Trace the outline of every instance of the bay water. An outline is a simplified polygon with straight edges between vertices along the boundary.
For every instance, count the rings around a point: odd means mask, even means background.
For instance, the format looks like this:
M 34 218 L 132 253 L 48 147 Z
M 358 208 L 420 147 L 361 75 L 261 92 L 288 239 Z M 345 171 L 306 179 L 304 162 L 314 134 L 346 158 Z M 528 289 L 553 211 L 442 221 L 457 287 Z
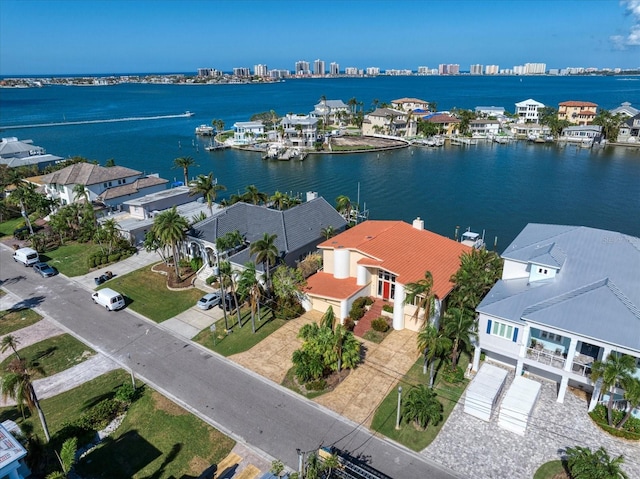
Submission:
M 295 194 L 316 191 L 333 204 L 337 196 L 344 194 L 367 208 L 371 219 L 399 219 L 410 222 L 418 216 L 424 219 L 426 228 L 452 238 L 456 226 L 483 232 L 490 247 L 497 236 L 500 252 L 529 221 L 590 226 L 640 236 L 640 149 L 613 147 L 592 150 L 568 146 L 519 142 L 503 145 L 488 143 L 464 147 L 422 148 L 414 147 L 379 153 L 309 155 L 304 162 L 264 162 L 259 153 L 230 150 L 207 152 L 204 148 L 210 140 L 194 136 L 195 127 L 219 118 L 230 129 L 235 121 L 246 121 L 255 113 L 272 110 L 278 114 L 310 112 L 321 97 L 346 101 L 355 97 L 366 111 L 374 104 L 408 96 L 436 102 L 440 110 L 481 106 L 500 106 L 514 112 L 514 103 L 531 98 L 553 107 L 566 100 L 592 101 L 609 110 L 627 101 L 640 108 L 640 79 L 636 77 L 385 77 L 290 80 L 272 84 L 226 85 L 183 85 L 123 84 L 112 86 L 80 87 L 54 86 L 24 89 L 0 89 L 0 135 L 32 140 L 50 153 L 64 157 L 80 156 L 103 163 L 111 157 L 119 165 L 162 176 L 172 181 L 182 179 L 182 171 L 172 167 L 175 157 L 193 156 L 198 166 L 190 169 L 190 176 L 212 172 L 227 189 L 220 197 L 242 192 L 249 183 L 270 194 L 278 190 Z M 177 115 L 188 110 L 196 113 L 194 117 L 30 127 L 19 126 L 126 118 Z

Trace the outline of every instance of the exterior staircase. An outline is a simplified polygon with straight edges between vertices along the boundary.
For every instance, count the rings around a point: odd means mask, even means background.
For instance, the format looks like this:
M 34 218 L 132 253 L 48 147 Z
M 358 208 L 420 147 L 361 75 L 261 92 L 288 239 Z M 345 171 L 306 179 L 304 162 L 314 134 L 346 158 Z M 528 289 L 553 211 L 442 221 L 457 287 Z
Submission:
M 380 299 L 375 299 L 374 303 L 372 304 L 370 308 L 358 322 L 353 331 L 354 335 L 359 337 L 363 337 L 366 332 L 371 329 L 371 322 L 375 319 L 382 315 L 382 306 L 387 303 Z

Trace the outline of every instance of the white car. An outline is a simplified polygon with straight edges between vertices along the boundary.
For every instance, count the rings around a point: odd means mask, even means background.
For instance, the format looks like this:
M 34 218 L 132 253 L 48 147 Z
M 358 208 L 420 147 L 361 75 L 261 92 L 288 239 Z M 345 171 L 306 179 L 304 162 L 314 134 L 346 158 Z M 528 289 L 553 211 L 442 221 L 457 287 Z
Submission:
M 220 304 L 220 297 L 219 293 L 209 293 L 202 297 L 197 303 L 198 308 L 205 310 L 207 310 L 214 306 Z

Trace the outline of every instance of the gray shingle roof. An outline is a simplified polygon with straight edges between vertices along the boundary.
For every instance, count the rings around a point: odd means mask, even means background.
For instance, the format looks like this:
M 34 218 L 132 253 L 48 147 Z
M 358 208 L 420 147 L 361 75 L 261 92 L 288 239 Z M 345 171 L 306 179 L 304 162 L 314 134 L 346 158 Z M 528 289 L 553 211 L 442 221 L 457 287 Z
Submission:
M 58 184 L 63 185 L 80 184 L 86 186 L 130 177 L 140 175 L 140 171 L 120 166 L 106 167 L 89 163 L 77 163 L 49 174 L 43 175 L 42 180 L 44 184 Z
M 640 351 L 640 239 L 616 232 L 584 227 L 535 224 L 528 224 L 502 255 L 505 259 L 526 263 L 557 265 L 561 268 L 554 278 L 529 284 L 528 278 L 520 279 L 500 280 L 478 306 L 477 310 L 485 314 L 518 322 L 528 321 Z

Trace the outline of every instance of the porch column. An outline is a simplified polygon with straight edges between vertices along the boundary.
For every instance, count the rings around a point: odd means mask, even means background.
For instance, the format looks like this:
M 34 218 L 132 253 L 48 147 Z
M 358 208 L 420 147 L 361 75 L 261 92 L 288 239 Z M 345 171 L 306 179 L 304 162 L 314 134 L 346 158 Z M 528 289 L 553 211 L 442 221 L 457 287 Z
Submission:
M 563 403 L 564 402 L 564 398 L 568 384 L 568 376 L 563 376 L 561 380 L 557 398 L 557 402 L 559 403 Z
M 527 349 L 529 345 L 530 341 L 530 330 L 531 328 L 529 324 L 526 324 L 523 329 L 522 334 L 520 338 L 520 345 L 519 358 L 527 358 Z
M 607 358 L 612 351 L 613 350 L 609 347 L 606 346 L 601 349 L 603 349 L 603 353 L 601 358 L 599 359 L 602 361 L 606 361 Z
M 473 365 L 473 371 L 477 372 L 479 368 L 479 364 L 482 350 L 479 344 L 477 344 L 474 350 Z
M 403 284 L 396 283 L 395 288 L 394 300 L 393 317 L 393 330 L 401 330 L 405 328 L 404 313 L 405 289 Z
M 346 299 L 340 301 L 340 317 L 339 315 L 340 324 L 344 324 L 344 319 L 347 317 L 348 313 L 347 301 Z
M 577 338 L 571 338 L 571 340 L 565 363 L 564 370 L 568 371 L 572 371 L 573 360 L 575 356 L 575 354 L 577 347 L 577 342 L 578 342 Z
M 523 365 L 524 367 L 523 359 L 518 357 L 515 370 L 515 377 L 521 376 L 523 372 Z

